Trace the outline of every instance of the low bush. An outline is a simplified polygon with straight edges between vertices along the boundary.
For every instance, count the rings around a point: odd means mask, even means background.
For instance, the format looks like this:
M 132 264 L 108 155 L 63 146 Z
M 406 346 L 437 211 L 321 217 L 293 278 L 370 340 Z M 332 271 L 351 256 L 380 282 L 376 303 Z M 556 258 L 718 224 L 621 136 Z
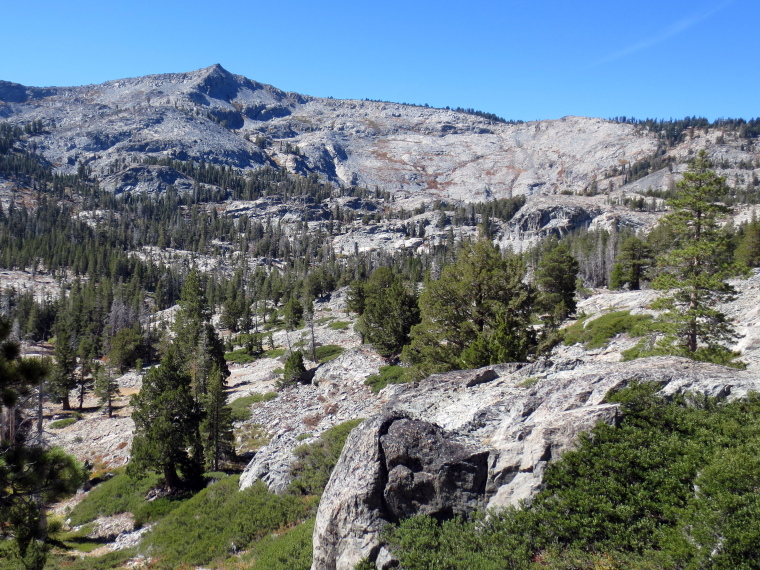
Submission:
M 253 362 L 257 360 L 256 356 L 249 354 L 246 348 L 241 348 L 225 353 L 224 357 L 227 362 L 231 362 L 239 364 L 245 364 Z
M 349 433 L 364 420 L 357 419 L 345 422 L 332 427 L 325 431 L 317 441 L 296 447 L 293 452 L 297 459 L 291 469 L 293 480 L 290 487 L 291 492 L 308 495 L 320 495 L 324 489 L 341 453 Z
M 310 512 L 312 504 L 292 495 L 276 495 L 269 492 L 264 483 L 260 482 L 243 491 L 239 491 L 239 476 L 230 476 L 210 486 L 189 499 L 159 522 L 143 539 L 140 551 L 158 559 L 159 566 L 175 568 L 183 564 L 192 565 L 205 565 L 215 561 L 223 561 L 239 551 L 247 549 L 256 541 L 277 530 L 303 520 Z
M 51 422 L 49 426 L 52 429 L 62 429 L 71 425 L 77 422 L 79 420 L 75 417 L 70 417 Z
M 339 356 L 344 352 L 344 348 L 338 345 L 324 345 L 316 348 L 316 357 L 318 362 L 321 363 L 327 362 Z
M 347 330 L 350 324 L 349 322 L 345 321 L 337 321 L 330 323 L 328 326 L 329 328 L 338 331 Z
M 407 380 L 405 367 L 391 365 L 381 366 L 379 370 L 379 374 L 371 375 L 365 380 L 365 384 L 371 387 L 373 393 L 377 393 L 389 384 L 405 383 Z
M 312 537 L 314 525 L 314 519 L 312 518 L 284 532 L 268 535 L 253 545 L 249 553 L 242 556 L 241 560 L 247 568 L 255 570 L 309 570 L 312 563 Z
M 138 526 L 158 519 L 178 506 L 180 501 L 167 498 L 160 498 L 146 503 L 145 498 L 149 491 L 159 484 L 160 476 L 151 473 L 140 479 L 135 479 L 129 476 L 122 470 L 117 470 L 112 478 L 101 483 L 91 490 L 81 502 L 75 506 L 70 515 L 71 524 L 77 526 L 92 521 L 101 516 L 109 516 L 125 512 L 131 512 L 134 516 Z
M 565 329 L 564 345 L 572 345 L 578 343 L 583 343 L 586 349 L 600 348 L 606 345 L 612 338 L 621 333 L 627 333 L 631 336 L 642 336 L 648 332 L 647 324 L 653 319 L 650 315 L 631 315 L 629 311 L 615 311 L 600 316 L 589 321 L 587 316 L 580 318 L 572 325 Z

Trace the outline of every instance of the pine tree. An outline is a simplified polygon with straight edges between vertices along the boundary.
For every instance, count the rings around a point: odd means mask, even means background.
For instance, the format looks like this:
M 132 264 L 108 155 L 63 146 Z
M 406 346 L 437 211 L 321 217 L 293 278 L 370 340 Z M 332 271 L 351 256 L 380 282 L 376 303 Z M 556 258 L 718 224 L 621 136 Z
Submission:
M 224 356 L 224 346 L 210 321 L 211 311 L 197 270 L 192 270 L 187 277 L 181 293 L 180 308 L 176 315 L 173 328 L 175 335 L 174 343 L 184 370 L 191 374 L 193 391 L 197 399 L 206 393 L 208 376 L 214 363 L 218 366 L 225 378 L 230 375 Z
M 56 339 L 54 352 L 55 364 L 54 372 L 51 381 L 51 391 L 62 403 L 63 410 L 71 410 L 69 397 L 70 391 L 76 387 L 76 381 L 75 372 L 77 364 L 77 351 L 74 321 L 69 311 L 62 292 L 62 297 L 59 303 L 58 314 L 55 325 L 55 331 Z
M 743 235 L 736 250 L 735 255 L 737 261 L 749 267 L 760 267 L 760 223 L 753 212 L 752 220 L 745 226 Z
M 539 298 L 539 304 L 542 310 L 551 314 L 554 322 L 558 323 L 575 312 L 576 306 L 575 296 L 577 275 L 579 268 L 578 263 L 570 253 L 570 249 L 566 244 L 549 243 L 548 249 L 541 257 L 536 270 L 536 282 L 541 292 Z
M 613 270 L 610 284 L 610 288 L 615 289 L 619 289 L 627 285 L 631 291 L 640 289 L 641 282 L 646 272 L 654 261 L 651 249 L 646 242 L 635 236 L 631 236 L 622 243 L 619 250 Z
M 372 344 L 379 354 L 388 357 L 400 354 L 402 349 L 409 341 L 409 334 L 412 326 L 419 323 L 419 312 L 417 295 L 406 286 L 402 278 L 387 267 L 380 267 L 374 271 L 363 287 L 364 297 L 364 309 L 359 321 L 359 330 L 365 341 Z
M 278 387 L 282 387 L 298 383 L 302 381 L 306 373 L 306 369 L 304 364 L 303 353 L 300 351 L 294 351 L 289 353 L 285 363 L 282 381 L 278 383 Z
M 516 255 L 503 256 L 490 241 L 482 240 L 474 244 L 464 244 L 454 263 L 446 266 L 438 280 L 427 282 L 419 300 L 421 322 L 412 328 L 410 344 L 403 348 L 402 359 L 413 366 L 411 373 L 414 377 L 423 377 L 432 373 L 462 368 L 529 359 L 538 347 L 538 338 L 532 322 L 536 293 L 530 285 L 524 282 L 525 266 Z
M 224 377 L 218 366 L 214 365 L 211 370 L 208 381 L 208 390 L 204 400 L 205 416 L 200 428 L 203 439 L 206 467 L 211 470 L 218 471 L 222 459 L 234 457 L 234 441 L 232 428 L 231 409 L 226 403 L 226 398 Z
M 172 344 L 158 367 L 152 368 L 144 378 L 141 390 L 132 400 L 133 412 L 132 417 L 135 424 L 135 433 L 128 472 L 137 476 L 146 468 L 163 474 L 165 484 L 170 491 L 175 491 L 188 484 L 197 482 L 202 471 L 203 454 L 199 430 L 201 412 L 191 391 L 191 378 L 182 365 L 179 350 Z
M 652 306 L 665 312 L 658 318 L 663 337 L 659 342 L 655 352 L 677 354 L 694 359 L 730 364 L 737 355 L 725 346 L 736 338 L 735 329 L 727 316 L 716 308 L 717 303 L 733 300 L 735 291 L 724 279 L 739 273 L 738 267 L 732 263 L 726 234 L 722 231 L 720 220 L 730 213 L 730 207 L 717 201 L 728 191 L 724 180 L 712 171 L 705 151 L 701 151 L 676 187 L 676 196 L 667 202 L 673 211 L 661 220 L 674 237 L 674 248 L 657 258 L 658 275 L 652 283 L 655 288 L 668 292 Z
M 36 443 L 31 443 L 26 433 L 18 428 L 16 406 L 44 381 L 50 370 L 46 363 L 35 359 L 19 357 L 19 345 L 9 339 L 11 323 L 0 317 L 0 450 L 0 518 L 5 536 L 12 535 L 12 541 L 0 540 L 0 558 L 11 567 L 21 567 L 29 569 L 40 569 L 44 566 L 46 555 L 46 530 L 44 509 L 45 505 L 73 491 L 87 479 L 86 469 L 74 459 L 57 448 L 49 449 L 38 439 Z
M 96 364 L 93 369 L 94 383 L 94 392 L 99 398 L 101 405 L 106 405 L 109 418 L 113 416 L 113 398 L 118 393 L 119 387 L 113 376 L 112 372 L 99 364 Z

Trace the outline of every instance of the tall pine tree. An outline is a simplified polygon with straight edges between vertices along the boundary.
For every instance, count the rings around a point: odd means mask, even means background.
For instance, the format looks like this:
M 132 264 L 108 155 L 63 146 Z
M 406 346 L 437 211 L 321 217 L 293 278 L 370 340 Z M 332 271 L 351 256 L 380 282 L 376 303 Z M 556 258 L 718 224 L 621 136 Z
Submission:
M 198 481 L 202 472 L 203 456 L 199 429 L 202 413 L 193 395 L 191 387 L 191 377 L 184 369 L 179 351 L 173 344 L 167 351 L 159 366 L 152 368 L 144 378 L 141 390 L 132 400 L 135 429 L 131 461 L 128 467 L 129 474 L 140 475 L 146 468 L 163 474 L 166 487 L 171 492 L 179 490 L 186 484 L 192 485 Z
M 716 307 L 718 303 L 732 300 L 736 291 L 724 280 L 741 272 L 731 260 L 728 239 L 719 222 L 730 213 L 730 208 L 718 200 L 727 192 L 726 180 L 714 173 L 703 149 L 692 163 L 682 179 L 676 186 L 676 196 L 667 202 L 673 210 L 660 221 L 674 235 L 674 247 L 657 258 L 657 276 L 652 283 L 655 288 L 666 292 L 652 307 L 663 311 L 658 323 L 663 334 L 654 352 L 676 354 L 699 360 L 730 364 L 737 355 L 726 346 L 737 337 L 733 324 L 728 317 Z

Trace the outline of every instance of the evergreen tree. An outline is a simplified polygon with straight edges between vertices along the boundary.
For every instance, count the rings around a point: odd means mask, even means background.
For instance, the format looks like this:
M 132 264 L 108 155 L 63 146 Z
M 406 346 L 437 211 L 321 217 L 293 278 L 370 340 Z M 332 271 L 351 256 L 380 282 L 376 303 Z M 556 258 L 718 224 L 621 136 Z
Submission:
M 163 474 L 165 484 L 170 491 L 176 491 L 186 484 L 196 483 L 202 471 L 203 456 L 199 430 L 201 412 L 193 396 L 191 388 L 191 378 L 180 362 L 180 351 L 172 344 L 158 367 L 152 368 L 146 375 L 140 392 L 132 398 L 133 411 L 132 417 L 136 427 L 128 472 L 137 476 L 147 468 Z
M 206 467 L 211 470 L 218 471 L 222 459 L 234 457 L 234 441 L 232 428 L 231 409 L 226 403 L 226 398 L 224 377 L 218 366 L 214 365 L 211 370 L 208 381 L 208 390 L 204 400 L 205 415 L 201 427 Z
M 113 416 L 113 397 L 118 394 L 119 388 L 118 384 L 113 377 L 112 372 L 108 369 L 97 363 L 93 368 L 94 384 L 94 391 L 96 396 L 98 396 L 101 405 L 106 405 L 109 418 Z
M 743 235 L 740 240 L 735 253 L 736 261 L 750 267 L 760 267 L 760 223 L 753 213 L 752 221 L 744 227 Z
M 413 366 L 412 374 L 416 377 L 423 377 L 432 373 L 502 362 L 527 360 L 538 347 L 537 333 L 531 323 L 536 295 L 534 289 L 524 282 L 525 266 L 516 255 L 503 256 L 490 241 L 482 240 L 474 244 L 464 244 L 454 263 L 446 266 L 438 281 L 427 281 L 419 300 L 421 323 L 411 328 L 411 343 L 403 348 L 402 359 Z
M 419 312 L 417 295 L 408 289 L 402 278 L 387 267 L 380 267 L 374 271 L 363 287 L 364 297 L 364 309 L 359 321 L 359 329 L 365 341 L 372 344 L 381 356 L 389 357 L 400 354 L 402 349 L 409 341 L 409 333 L 412 326 L 419 323 Z
M 142 330 L 138 322 L 133 327 L 120 329 L 111 340 L 111 349 L 109 353 L 109 361 L 112 367 L 116 368 L 122 374 L 126 372 L 129 367 L 134 366 L 137 359 L 143 355 L 144 351 Z
M 280 383 L 280 387 L 295 384 L 300 382 L 305 378 L 306 371 L 304 363 L 303 354 L 301 351 L 294 351 L 289 353 L 285 363 L 282 382 Z
M 555 323 L 559 323 L 567 317 L 575 312 L 576 307 L 575 296 L 577 275 L 579 268 L 577 261 L 570 253 L 570 249 L 566 244 L 549 243 L 549 248 L 541 257 L 536 270 L 536 282 L 541 292 L 539 298 L 539 304 L 542 310 L 551 314 Z
M 46 546 L 45 505 L 75 491 L 87 478 L 87 472 L 75 459 L 57 448 L 49 449 L 39 439 L 32 444 L 27 434 L 16 423 L 19 413 L 16 406 L 44 381 L 49 372 L 49 366 L 40 360 L 20 357 L 18 343 L 9 340 L 11 325 L 6 319 L 0 318 L 0 450 L 0 518 L 3 536 L 11 536 L 13 540 L 0 540 L 0 558 L 11 567 L 23 567 L 29 569 L 40 569 L 44 566 Z
M 175 333 L 174 344 L 184 370 L 191 375 L 193 391 L 197 399 L 206 393 L 208 376 L 214 363 L 218 366 L 225 378 L 230 375 L 224 356 L 224 346 L 210 321 L 211 311 L 197 270 L 192 270 L 187 277 L 181 293 L 180 308 L 175 317 L 173 329 Z
M 615 289 L 619 289 L 627 285 L 631 291 L 640 289 L 641 282 L 646 272 L 653 263 L 653 258 L 651 249 L 646 242 L 635 236 L 631 236 L 624 241 L 620 247 L 618 255 L 614 266 L 610 284 L 610 288 Z
M 654 288 L 669 291 L 652 306 L 663 311 L 658 323 L 664 335 L 655 351 L 677 354 L 698 360 L 730 363 L 737 355 L 724 346 L 736 338 L 735 330 L 728 317 L 716 308 L 717 303 L 733 300 L 735 291 L 724 279 L 739 273 L 739 269 L 731 262 L 726 235 L 721 229 L 720 220 L 730 213 L 730 208 L 717 200 L 727 192 L 724 178 L 718 176 L 712 171 L 705 151 L 701 151 L 676 187 L 676 196 L 667 202 L 673 211 L 661 219 L 661 224 L 667 226 L 674 237 L 674 247 L 657 258 L 658 275 L 653 282 Z
M 356 313 L 360 316 L 362 315 L 365 309 L 365 304 L 366 296 L 364 288 L 364 282 L 359 280 L 353 280 L 350 284 L 347 296 L 346 307 L 347 311 Z
M 75 388 L 77 383 L 75 375 L 77 363 L 77 351 L 74 321 L 69 311 L 62 293 L 62 297 L 59 306 L 55 327 L 56 342 L 54 351 L 55 365 L 50 387 L 52 392 L 62 403 L 63 410 L 71 410 L 69 397 L 70 391 Z
M 294 330 L 300 326 L 304 315 L 304 309 L 302 304 L 295 298 L 291 298 L 285 305 L 284 310 L 284 318 L 286 326 L 289 330 Z

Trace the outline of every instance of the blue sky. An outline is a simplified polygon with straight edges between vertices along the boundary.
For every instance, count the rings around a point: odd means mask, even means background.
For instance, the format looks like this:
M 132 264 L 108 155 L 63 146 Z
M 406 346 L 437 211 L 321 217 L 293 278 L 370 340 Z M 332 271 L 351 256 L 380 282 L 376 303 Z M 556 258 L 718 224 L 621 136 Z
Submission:
M 170 2 L 163 0 L 125 2 L 29 0 L 3 3 L 0 79 L 34 86 L 86 84 L 155 73 L 188 71 L 220 62 L 227 70 L 289 91 L 339 98 L 366 98 L 442 106 L 474 108 L 517 120 L 550 119 L 568 115 L 679 118 L 687 115 L 748 118 L 760 116 L 760 33 L 760 4 L 759 0 L 560 1 L 556 0 L 448 1 L 270 1 Z

